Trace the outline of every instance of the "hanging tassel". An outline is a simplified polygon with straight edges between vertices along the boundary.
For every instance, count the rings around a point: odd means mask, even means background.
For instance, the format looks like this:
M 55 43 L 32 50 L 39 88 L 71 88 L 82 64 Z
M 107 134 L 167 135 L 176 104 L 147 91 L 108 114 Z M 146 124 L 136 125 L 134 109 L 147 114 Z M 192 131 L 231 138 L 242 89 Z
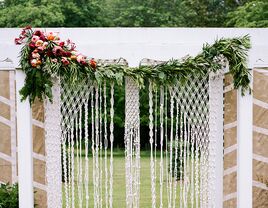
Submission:
M 162 208 L 163 206 L 163 180 L 164 176 L 163 157 L 163 151 L 164 133 L 164 129 L 163 125 L 164 121 L 164 90 L 163 86 L 160 86 L 160 203 L 159 207 Z
M 113 135 L 114 127 L 114 84 L 112 81 L 111 85 L 110 94 L 110 183 L 109 196 L 109 200 L 110 208 L 114 207 L 113 206 L 113 151 L 114 133 Z
M 149 130 L 150 141 L 149 139 L 150 145 L 150 161 L 151 179 L 151 190 L 152 204 L 152 208 L 156 207 L 156 201 L 155 184 L 155 166 L 153 152 L 154 134 L 153 130 L 154 126 L 153 115 L 153 96 L 152 83 L 150 80 L 149 85 L 149 126 L 150 132 Z

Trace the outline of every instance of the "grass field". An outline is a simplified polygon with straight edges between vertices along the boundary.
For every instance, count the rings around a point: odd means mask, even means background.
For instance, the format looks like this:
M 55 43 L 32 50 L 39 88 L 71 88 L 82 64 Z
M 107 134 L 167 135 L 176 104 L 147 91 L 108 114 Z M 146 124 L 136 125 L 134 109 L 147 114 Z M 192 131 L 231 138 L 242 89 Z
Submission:
M 113 207 L 116 208 L 125 207 L 125 191 L 126 193 L 125 186 L 125 160 L 123 152 L 115 152 L 114 157 L 114 161 L 113 166 L 114 170 L 113 175 L 114 173 L 113 194 Z M 150 161 L 149 152 L 145 151 L 141 153 L 141 168 L 140 199 L 140 207 L 143 208 L 151 207 L 151 186 L 150 165 Z M 93 193 L 94 195 L 92 176 L 92 158 L 90 158 L 89 161 L 89 207 L 94 207 Z M 159 175 L 159 167 L 160 157 L 157 157 L 157 178 L 156 183 L 157 199 L 157 206 L 159 206 L 159 192 L 160 188 Z M 167 184 L 166 177 L 164 174 L 163 191 L 163 207 L 167 207 L 167 190 L 166 188 Z M 105 179 L 104 170 L 104 164 L 103 167 L 103 197 L 102 195 L 103 201 L 103 207 L 105 207 L 105 187 L 104 183 Z M 78 202 L 77 187 L 76 189 L 76 193 L 75 202 L 77 208 L 78 206 Z M 177 201 L 179 198 L 179 192 L 180 186 L 178 181 L 177 192 Z M 85 194 L 84 192 L 83 207 L 85 207 Z M 75 182 L 77 185 L 77 180 L 75 177 Z M 63 195 L 64 193 L 64 187 L 63 189 Z M 83 163 L 83 168 L 85 167 Z M 85 160 L 82 162 L 85 163 Z M 103 160 L 104 163 L 104 157 Z

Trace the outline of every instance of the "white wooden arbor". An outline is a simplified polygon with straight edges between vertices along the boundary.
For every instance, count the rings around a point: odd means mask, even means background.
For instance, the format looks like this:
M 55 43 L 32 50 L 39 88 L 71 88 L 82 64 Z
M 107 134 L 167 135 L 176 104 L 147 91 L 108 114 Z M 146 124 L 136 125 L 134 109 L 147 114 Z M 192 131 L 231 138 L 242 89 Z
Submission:
M 203 43 L 208 42 L 212 43 L 214 39 L 224 37 L 234 37 L 240 35 L 250 34 L 252 38 L 252 49 L 249 55 L 249 69 L 262 65 L 268 65 L 268 54 L 263 52 L 267 49 L 267 45 L 263 45 L 268 33 L 268 29 L 254 29 L 250 30 L 244 29 L 174 29 L 167 28 L 159 29 L 80 29 L 63 29 L 55 28 L 54 31 L 59 31 L 63 39 L 70 38 L 76 43 L 81 52 L 88 55 L 99 58 L 109 58 L 124 57 L 128 61 L 130 66 L 137 66 L 140 60 L 145 57 L 161 60 L 183 57 L 187 54 L 194 55 L 199 52 Z M 238 207 L 244 208 L 251 207 L 252 203 L 252 167 L 251 163 L 252 159 L 252 97 L 248 94 L 242 98 L 239 92 L 238 111 L 238 190 Z M 30 108 L 27 102 L 21 103 L 18 95 L 17 109 L 18 133 L 19 148 L 18 146 L 20 195 L 20 207 L 24 208 L 33 207 L 32 174 L 31 139 Z M 217 185 L 217 207 L 221 207 L 223 198 L 222 195 L 223 162 L 222 141 L 219 140 L 216 158 L 219 166 L 217 169 Z M 7 29 L 2 32 L 9 35 L 4 35 L 4 41 L 8 41 L 17 35 L 18 30 Z M 24 78 L 23 73 L 17 73 L 17 89 L 21 86 Z M 13 46 L 7 49 L 12 58 L 17 56 Z M 78 30 L 83 30 L 83 36 L 79 36 L 82 32 Z M 26 155 L 24 150 L 29 150 Z

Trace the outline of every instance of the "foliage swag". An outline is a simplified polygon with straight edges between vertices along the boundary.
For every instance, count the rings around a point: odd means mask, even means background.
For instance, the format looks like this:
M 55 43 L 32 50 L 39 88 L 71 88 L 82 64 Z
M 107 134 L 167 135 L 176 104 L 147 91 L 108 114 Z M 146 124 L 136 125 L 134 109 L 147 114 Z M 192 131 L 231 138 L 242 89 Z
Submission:
M 241 87 L 243 93 L 247 90 L 249 90 L 250 76 L 246 63 L 247 59 L 247 53 L 250 48 L 250 37 L 246 35 L 242 37 L 216 40 L 213 45 L 204 44 L 202 51 L 197 56 L 193 57 L 189 56 L 181 60 L 176 60 L 172 59 L 156 66 L 149 66 L 129 67 L 121 65 L 108 65 L 98 64 L 93 58 L 89 59 L 85 56 L 77 52 L 75 44 L 69 40 L 65 41 L 61 41 L 57 33 L 40 31 L 41 30 L 33 30 L 29 27 L 25 27 L 22 31 L 19 37 L 15 39 L 15 44 L 24 44 L 21 50 L 20 57 L 20 64 L 22 69 L 26 74 L 25 86 L 20 90 L 23 99 L 29 98 L 31 104 L 37 97 L 41 100 L 48 98 L 52 100 L 53 77 L 60 77 L 71 85 L 73 85 L 85 79 L 90 79 L 99 82 L 106 80 L 114 81 L 118 84 L 122 84 L 124 76 L 131 76 L 142 88 L 148 79 L 153 80 L 155 84 L 169 85 L 175 82 L 180 82 L 183 84 L 190 76 L 198 73 L 203 74 L 210 72 L 216 72 L 224 67 L 224 63 L 219 61 L 219 57 L 223 57 L 228 61 L 229 67 L 229 71 L 232 75 L 234 79 L 234 87 L 237 88 Z

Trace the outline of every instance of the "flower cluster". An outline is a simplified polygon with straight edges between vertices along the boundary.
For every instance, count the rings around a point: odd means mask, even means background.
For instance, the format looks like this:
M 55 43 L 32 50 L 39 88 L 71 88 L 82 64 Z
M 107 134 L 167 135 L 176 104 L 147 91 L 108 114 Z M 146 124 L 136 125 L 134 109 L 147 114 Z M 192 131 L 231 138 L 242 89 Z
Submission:
M 53 32 L 45 32 L 38 30 L 33 31 L 30 27 L 25 27 L 18 38 L 15 38 L 15 44 L 19 45 L 25 43 L 29 48 L 29 55 L 28 60 L 30 65 L 34 68 L 42 68 L 42 65 L 48 57 L 52 63 L 60 63 L 64 67 L 69 65 L 73 62 L 86 67 L 90 67 L 94 70 L 96 69 L 97 65 L 94 59 L 87 59 L 87 57 L 76 51 L 76 47 L 74 43 L 69 40 L 65 41 L 61 41 L 57 33 Z

